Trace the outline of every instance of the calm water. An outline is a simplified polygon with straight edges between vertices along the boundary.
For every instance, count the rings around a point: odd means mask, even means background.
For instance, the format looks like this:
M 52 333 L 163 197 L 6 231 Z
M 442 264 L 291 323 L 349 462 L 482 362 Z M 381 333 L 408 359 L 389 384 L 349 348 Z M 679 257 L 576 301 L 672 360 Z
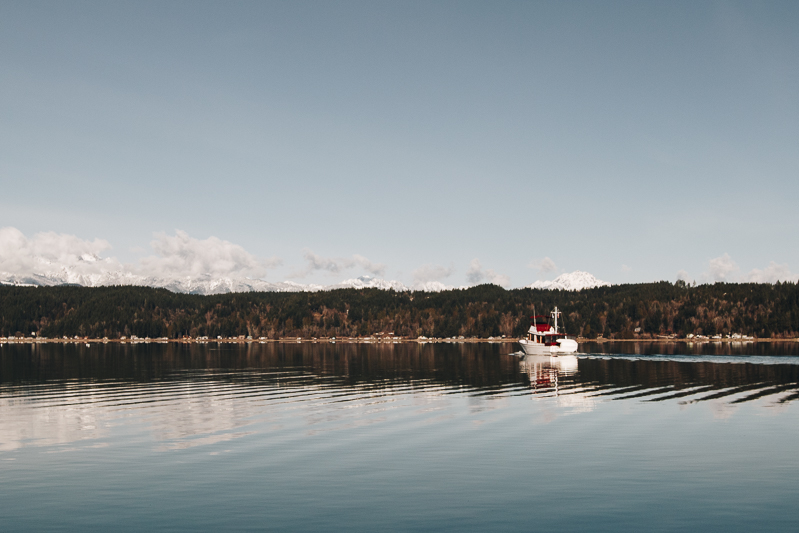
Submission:
M 220 530 L 363 531 L 390 530 L 615 531 L 783 531 L 799 529 L 799 358 L 798 343 L 712 346 L 609 343 L 581 346 L 588 353 L 575 357 L 519 359 L 510 344 L 382 345 L 174 345 L 0 345 L 0 531 L 216 531 Z

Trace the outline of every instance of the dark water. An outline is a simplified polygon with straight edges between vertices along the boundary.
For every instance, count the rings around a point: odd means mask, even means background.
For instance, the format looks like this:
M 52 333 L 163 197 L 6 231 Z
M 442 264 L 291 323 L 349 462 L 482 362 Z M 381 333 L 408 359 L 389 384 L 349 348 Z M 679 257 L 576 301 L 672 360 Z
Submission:
M 723 352 L 707 352 L 708 347 L 623 343 L 580 346 L 588 353 L 577 357 L 518 358 L 511 344 L 371 345 L 288 344 L 214 345 L 0 345 L 0 531 L 166 531 L 269 530 L 281 531 L 470 530 L 535 531 L 787 531 L 799 528 L 799 357 L 795 343 L 713 347 Z
M 581 343 L 580 351 L 585 353 L 643 355 L 682 355 L 743 356 L 779 356 L 799 356 L 799 342 L 793 341 L 757 342 L 748 341 L 726 342 L 696 342 L 684 341 L 674 342 L 652 341 L 612 341 L 600 343 L 594 342 Z

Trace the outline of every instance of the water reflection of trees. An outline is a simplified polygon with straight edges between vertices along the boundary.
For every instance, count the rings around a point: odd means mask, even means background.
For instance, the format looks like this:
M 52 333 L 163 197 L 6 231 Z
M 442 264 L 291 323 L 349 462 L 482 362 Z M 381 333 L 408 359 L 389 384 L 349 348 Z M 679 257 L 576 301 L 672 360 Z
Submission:
M 302 384 L 339 387 L 352 385 L 373 390 L 405 384 L 411 388 L 424 388 L 431 384 L 455 390 L 475 390 L 487 394 L 532 391 L 538 393 L 577 394 L 598 399 L 621 399 L 647 401 L 675 400 L 689 402 L 716 400 L 743 402 L 773 396 L 775 401 L 788 402 L 799 399 L 799 364 L 760 364 L 730 362 L 605 358 L 546 357 L 536 361 L 507 354 L 514 348 L 508 344 L 332 344 L 328 343 L 164 344 L 132 345 L 6 345 L 0 353 L 0 384 L 3 388 L 45 383 L 51 390 L 75 382 L 129 382 L 142 383 L 159 381 L 202 380 L 295 387 Z
M 768 356 L 772 355 L 785 356 L 799 356 L 799 342 L 791 341 L 758 342 L 744 341 L 708 341 L 702 342 L 680 341 L 637 341 L 633 342 L 625 341 L 611 341 L 609 342 L 593 342 L 581 343 L 580 348 L 581 353 L 605 354 L 666 355 L 714 355 L 743 356 Z
M 789 364 L 770 364 L 694 362 L 611 359 L 582 359 L 580 363 L 579 381 L 585 385 L 596 384 L 597 394 L 622 399 L 638 398 L 642 400 L 660 401 L 678 399 L 693 402 L 726 398 L 733 402 L 738 403 L 788 392 L 787 396 L 780 397 L 776 401 L 791 401 L 796 399 L 799 388 L 799 365 Z M 603 385 L 613 385 L 609 390 L 598 390 Z
M 384 382 L 431 380 L 446 385 L 488 388 L 519 381 L 519 374 L 514 357 L 501 355 L 510 351 L 508 345 L 462 344 L 382 344 L 282 343 L 217 344 L 144 343 L 135 345 L 125 344 L 93 345 L 89 348 L 81 344 L 9 345 L 0 354 L 0 383 L 13 384 L 71 381 L 133 381 L 140 382 L 182 379 L 202 379 L 204 373 L 213 371 L 214 379 L 240 380 L 277 379 L 281 371 L 296 379 L 298 375 L 306 376 L 309 381 L 335 380 L 339 384 L 370 384 L 377 386 Z M 220 373 L 221 368 L 230 372 Z

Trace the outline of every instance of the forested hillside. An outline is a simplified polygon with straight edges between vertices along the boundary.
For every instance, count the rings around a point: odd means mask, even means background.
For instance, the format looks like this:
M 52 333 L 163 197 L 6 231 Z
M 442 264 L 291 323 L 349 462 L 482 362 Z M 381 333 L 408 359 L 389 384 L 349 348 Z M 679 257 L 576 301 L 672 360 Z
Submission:
M 563 312 L 567 333 L 592 338 L 602 334 L 607 338 L 633 338 L 637 336 L 740 333 L 757 337 L 794 337 L 799 335 L 799 290 L 795 283 L 686 285 L 663 282 L 595 288 L 578 292 L 524 289 L 506 290 L 492 284 L 435 293 L 345 289 L 310 293 L 242 293 L 208 296 L 177 294 L 166 290 L 140 287 L 22 287 L 0 286 L 0 336 L 36 335 L 43 337 L 79 336 L 116 338 L 126 336 L 179 338 L 185 336 L 231 337 L 241 335 L 272 338 L 289 337 L 358 337 L 383 332 L 405 337 L 464 337 L 517 336 L 525 333 L 532 313 L 547 314 L 556 304 Z

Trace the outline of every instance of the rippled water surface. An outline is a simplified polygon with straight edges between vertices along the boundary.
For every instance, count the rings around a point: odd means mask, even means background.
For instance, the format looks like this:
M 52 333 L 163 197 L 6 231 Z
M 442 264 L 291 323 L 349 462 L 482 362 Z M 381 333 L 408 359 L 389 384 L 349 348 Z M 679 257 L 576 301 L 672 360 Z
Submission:
M 799 529 L 799 354 L 796 343 L 701 346 L 621 343 L 583 345 L 579 357 L 518 357 L 512 344 L 250 344 L 203 345 L 165 344 L 115 345 L 0 345 L 0 531 L 284 530 L 307 531 L 443 530 L 564 531 L 786 531 Z

